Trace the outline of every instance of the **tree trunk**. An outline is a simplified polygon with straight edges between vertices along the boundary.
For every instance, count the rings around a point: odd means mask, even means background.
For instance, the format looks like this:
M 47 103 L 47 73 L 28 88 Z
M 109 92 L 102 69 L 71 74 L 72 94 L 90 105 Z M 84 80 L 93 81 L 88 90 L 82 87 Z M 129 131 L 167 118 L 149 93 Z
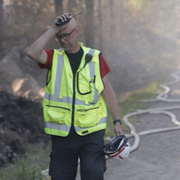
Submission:
M 103 33 L 102 26 L 102 15 L 101 4 L 101 0 L 98 0 L 98 8 L 99 6 L 98 10 L 99 8 L 98 12 L 99 24 L 99 33 L 100 31 L 99 36 L 99 49 L 102 53 L 103 51 L 103 38 L 102 31 Z
M 68 0 L 68 13 L 72 13 L 74 16 L 74 7 L 75 9 L 77 5 L 76 0 Z
M 86 20 L 85 35 L 86 46 L 88 46 L 92 48 L 94 47 L 94 15 L 93 17 L 94 13 L 94 5 L 93 0 L 86 0 Z
M 58 16 L 62 14 L 63 14 L 63 0 L 55 0 L 54 2 L 55 8 L 55 12 L 56 16 Z
M 113 10 L 114 4 L 114 0 L 109 0 L 109 4 L 110 14 L 110 18 L 111 22 L 110 27 L 110 39 L 113 40 L 115 39 L 115 35 L 116 25 L 115 21 L 114 8 Z
M 0 61 L 1 59 L 2 58 L 4 54 L 3 53 L 3 44 L 2 46 L 3 40 L 3 0 L 0 0 Z

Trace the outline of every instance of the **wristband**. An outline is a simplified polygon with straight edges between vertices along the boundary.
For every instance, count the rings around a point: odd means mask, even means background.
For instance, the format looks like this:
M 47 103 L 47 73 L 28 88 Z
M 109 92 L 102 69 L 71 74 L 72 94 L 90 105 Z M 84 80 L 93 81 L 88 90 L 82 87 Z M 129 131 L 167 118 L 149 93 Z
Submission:
M 114 120 L 113 124 L 114 122 L 114 126 L 118 121 L 121 125 L 122 123 L 120 119 L 116 119 L 118 120 Z

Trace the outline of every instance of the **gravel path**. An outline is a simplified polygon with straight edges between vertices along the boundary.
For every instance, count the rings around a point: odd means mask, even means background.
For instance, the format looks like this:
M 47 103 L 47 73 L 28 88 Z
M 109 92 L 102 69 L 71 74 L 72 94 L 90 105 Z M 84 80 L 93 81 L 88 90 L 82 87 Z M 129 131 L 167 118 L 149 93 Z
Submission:
M 112 159 L 107 161 L 107 170 L 105 173 L 105 180 L 124 180 L 122 179 L 131 180 L 180 180 L 180 130 L 154 134 L 142 136 L 140 138 L 140 145 L 138 149 L 130 154 L 128 158 L 120 161 Z M 174 127 L 174 125 L 171 121 L 169 117 L 163 114 L 151 115 L 147 114 L 145 114 L 134 117 L 133 125 L 136 127 L 136 131 L 139 132 L 147 130 L 160 128 L 167 127 Z M 168 86 L 172 88 L 168 98 L 175 99 L 180 99 L 180 81 L 179 84 Z M 170 106 L 180 105 L 180 103 L 151 102 L 148 103 L 149 108 L 169 107 Z M 180 110 L 173 110 L 169 112 L 174 113 L 180 122 Z M 129 139 L 131 145 L 133 143 L 133 138 Z

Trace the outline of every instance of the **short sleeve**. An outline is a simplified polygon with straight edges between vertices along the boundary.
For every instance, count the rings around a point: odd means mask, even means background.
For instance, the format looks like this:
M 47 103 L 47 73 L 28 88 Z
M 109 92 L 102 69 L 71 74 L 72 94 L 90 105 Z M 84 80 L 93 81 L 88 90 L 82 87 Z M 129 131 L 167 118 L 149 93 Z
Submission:
M 107 63 L 102 55 L 102 54 L 99 55 L 100 61 L 101 77 L 102 77 L 102 78 L 106 76 L 111 70 Z
M 48 49 L 46 50 L 45 50 L 47 54 L 48 58 L 47 56 L 47 60 L 46 64 L 42 64 L 38 63 L 39 68 L 42 69 L 47 69 L 51 70 L 52 64 L 53 54 L 53 50 L 52 49 Z

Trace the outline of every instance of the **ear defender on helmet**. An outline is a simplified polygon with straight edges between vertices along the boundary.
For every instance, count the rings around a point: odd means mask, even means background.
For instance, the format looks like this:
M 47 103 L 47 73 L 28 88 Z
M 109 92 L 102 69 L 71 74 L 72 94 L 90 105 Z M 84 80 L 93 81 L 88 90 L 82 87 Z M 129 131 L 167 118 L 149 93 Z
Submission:
M 115 137 L 109 142 L 105 145 L 103 150 L 105 154 L 106 155 L 107 155 L 111 158 L 115 158 L 115 157 L 119 159 L 120 157 L 120 159 L 124 159 L 124 158 L 128 157 L 128 156 L 130 152 L 130 145 L 128 141 L 128 139 L 125 135 L 121 135 L 116 137 Z

